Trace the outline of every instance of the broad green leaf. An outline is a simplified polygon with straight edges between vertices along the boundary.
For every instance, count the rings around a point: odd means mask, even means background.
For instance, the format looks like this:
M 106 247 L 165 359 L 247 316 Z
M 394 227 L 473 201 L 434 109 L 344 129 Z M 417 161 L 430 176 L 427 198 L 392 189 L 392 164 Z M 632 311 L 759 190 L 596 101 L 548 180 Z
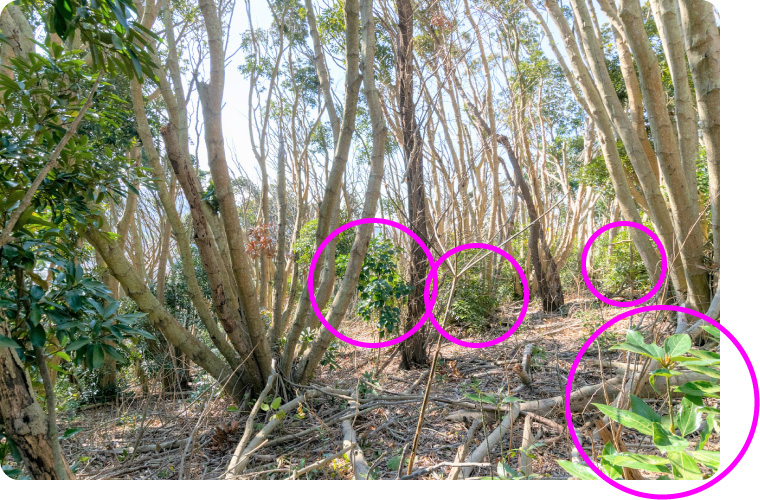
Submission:
M 83 337 L 72 342 L 65 347 L 65 351 L 70 352 L 75 351 L 79 349 L 85 345 L 90 343 L 91 339 L 87 337 Z
M 720 379 L 720 371 L 717 370 L 708 366 L 694 365 L 689 365 L 684 367 L 689 370 L 704 375 L 708 377 L 716 379 Z
M 29 337 L 33 345 L 40 348 L 44 347 L 47 340 L 45 328 L 40 324 L 29 327 Z M 26 325 L 29 325 L 28 321 Z
M 94 370 L 98 369 L 99 367 L 103 365 L 105 357 L 104 352 L 100 344 L 95 345 L 91 346 L 92 350 L 92 361 L 91 368 Z
M 701 397 L 687 395 L 682 400 L 681 405 L 676 420 L 676 425 L 680 430 L 683 437 L 696 431 L 702 419 L 702 411 L 701 413 L 702 402 Z
M 667 465 L 669 462 L 668 458 L 651 455 L 647 455 L 632 453 L 619 453 L 610 460 L 612 464 L 623 467 L 645 470 L 653 472 L 669 472 Z
M 664 350 L 658 346 L 646 343 L 640 333 L 630 329 L 627 334 L 626 342 L 614 345 L 609 349 L 614 350 L 624 350 L 632 352 L 655 359 L 662 359 L 664 356 Z
M 397 455 L 388 460 L 387 465 L 388 469 L 394 471 L 398 470 L 398 469 L 401 464 L 401 455 Z M 409 460 L 407 457 L 405 460 L 405 464 L 407 464 Z
M 659 450 L 665 452 L 679 452 L 685 450 L 689 444 L 687 440 L 668 431 L 660 423 L 653 423 L 653 441 Z
M 54 353 L 54 355 L 59 357 L 64 360 L 70 362 L 71 360 L 70 356 L 64 352 L 62 351 L 58 351 Z
M 21 346 L 14 340 L 8 337 L 0 335 L 0 347 L 16 348 L 20 348 Z
M 613 479 L 617 479 L 622 478 L 623 474 L 622 466 L 614 465 L 611 461 L 618 453 L 611 441 L 604 446 L 601 457 L 601 464 L 603 472 Z
M 672 357 L 679 356 L 688 352 L 691 348 L 692 344 L 690 335 L 685 334 L 676 334 L 667 338 L 664 343 L 664 349 L 667 355 L 672 358 Z
M 631 406 L 631 410 L 638 415 L 643 417 L 652 422 L 660 422 L 661 418 L 648 404 L 641 399 L 634 395 L 630 395 Z
M 498 404 L 495 397 L 491 395 L 480 393 L 466 393 L 465 396 L 472 401 L 486 403 L 494 405 Z
M 703 350 L 699 349 L 692 349 L 688 352 L 694 357 L 705 360 L 720 361 L 720 354 L 710 351 Z
M 638 430 L 640 432 L 646 435 L 653 435 L 653 422 L 631 411 L 621 409 L 602 404 L 595 404 L 596 407 L 603 413 L 613 420 L 626 427 Z
M 720 330 L 714 326 L 712 325 L 703 325 L 702 327 L 712 338 L 718 342 L 720 341 Z
M 704 381 L 692 381 L 672 389 L 676 392 L 680 392 L 688 395 L 712 397 L 719 397 L 720 391 L 720 386 L 712 382 Z
M 717 470 L 720 465 L 720 451 L 712 451 L 700 450 L 698 451 L 688 452 L 697 462 L 706 466 L 712 469 Z
M 598 478 L 596 475 L 588 466 L 564 460 L 558 460 L 557 463 L 566 471 L 573 476 L 585 480 L 597 480 Z
M 674 451 L 667 454 L 673 469 L 674 478 L 678 479 L 687 480 L 702 480 L 703 478 L 696 461 L 689 455 L 681 451 Z
M 501 404 L 506 404 L 519 402 L 523 402 L 524 400 L 515 396 L 506 396 L 501 400 Z
M 282 401 L 280 397 L 277 397 L 271 404 L 271 408 L 276 411 L 280 406 L 281 402 Z
M 67 439 L 85 430 L 84 428 L 70 428 L 65 430 L 63 434 L 59 437 L 60 440 Z
M 697 450 L 702 450 L 709 439 L 712 432 L 714 428 L 715 422 L 715 418 L 713 414 L 708 414 L 705 422 L 706 424 L 704 429 L 700 433 L 700 440 L 697 446 Z

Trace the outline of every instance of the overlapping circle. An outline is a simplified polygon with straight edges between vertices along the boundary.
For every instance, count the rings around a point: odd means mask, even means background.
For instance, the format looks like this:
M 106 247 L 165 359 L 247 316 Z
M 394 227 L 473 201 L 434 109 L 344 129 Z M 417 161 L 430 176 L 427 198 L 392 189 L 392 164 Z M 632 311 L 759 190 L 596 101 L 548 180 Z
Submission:
M 365 218 L 350 222 L 339 227 L 329 234 L 316 250 L 310 264 L 307 283 L 311 304 L 316 316 L 325 328 L 338 338 L 348 343 L 359 347 L 372 348 L 388 347 L 401 342 L 410 337 L 420 329 L 428 319 L 428 313 L 427 309 L 418 322 L 406 333 L 396 338 L 381 342 L 365 342 L 351 338 L 342 334 L 328 322 L 322 313 L 316 299 L 314 291 L 314 276 L 317 263 L 320 256 L 330 242 L 343 232 L 353 227 L 364 224 L 378 224 L 387 225 L 399 230 L 410 236 L 423 250 L 432 266 L 435 260 L 429 249 L 421 238 L 407 227 L 395 221 L 379 218 Z M 437 296 L 437 277 L 433 289 L 433 294 Z
M 586 464 L 603 480 L 617 489 L 640 498 L 659 500 L 669 500 L 687 497 L 703 491 L 719 482 L 729 474 L 738 464 L 745 455 L 754 436 L 757 428 L 760 411 L 760 392 L 756 373 L 748 355 L 736 338 L 723 326 L 716 321 L 703 314 L 685 307 L 668 305 L 650 305 L 636 308 L 622 313 L 609 320 L 596 330 L 583 345 L 575 358 L 568 375 L 565 393 L 565 412 L 568 431 L 577 451 Z M 661 494 L 644 492 L 626 486 L 611 478 L 598 468 L 584 450 L 573 425 L 571 409 L 572 383 L 579 365 L 585 352 L 601 334 L 618 322 L 634 315 L 650 311 L 670 311 L 692 315 L 719 329 L 734 345 L 741 355 L 749 372 L 753 388 L 754 405 L 752 421 L 748 434 L 739 453 L 725 469 L 704 484 L 682 492 Z
M 311 261 L 307 281 L 308 292 L 312 307 L 316 316 L 325 328 L 342 341 L 359 347 L 372 348 L 388 347 L 401 342 L 415 334 L 428 319 L 440 333 L 453 342 L 466 347 L 477 348 L 485 347 L 494 345 L 505 340 L 517 330 L 525 318 L 529 302 L 529 288 L 527 278 L 516 260 L 503 249 L 483 243 L 473 243 L 456 247 L 450 250 L 436 260 L 422 239 L 409 228 L 395 221 L 381 218 L 365 218 L 350 222 L 339 227 L 329 234 L 316 250 Z M 329 323 L 322 313 L 315 296 L 314 287 L 314 276 L 318 260 L 330 242 L 343 232 L 351 228 L 363 224 L 378 224 L 387 225 L 399 230 L 408 235 L 422 248 L 431 266 L 425 285 L 425 312 L 417 323 L 407 332 L 402 335 L 390 340 L 379 342 L 365 342 L 351 338 L 341 333 Z M 437 298 L 438 288 L 437 270 L 447 258 L 458 252 L 474 248 L 478 248 L 492 251 L 507 259 L 515 268 L 522 281 L 524 293 L 524 299 L 520 314 L 517 321 L 506 333 L 491 341 L 480 343 L 473 343 L 460 340 L 447 333 L 434 317 L 434 309 Z
M 637 497 L 659 500 L 669 500 L 687 497 L 703 491 L 719 482 L 731 472 L 745 455 L 756 432 L 760 411 L 760 392 L 754 368 L 746 352 L 738 341 L 727 329 L 711 318 L 699 312 L 681 306 L 661 305 L 640 306 L 620 314 L 608 321 L 593 333 L 582 347 L 569 371 L 565 393 L 565 411 L 568 431 L 577 450 L 584 461 L 600 478 L 617 489 Z M 572 422 L 571 401 L 572 383 L 583 354 L 600 335 L 617 322 L 639 313 L 650 311 L 671 311 L 695 316 L 720 330 L 736 347 L 748 368 L 753 388 L 754 403 L 753 418 L 747 437 L 737 457 L 722 471 L 704 484 L 684 492 L 660 494 L 643 492 L 623 485 L 603 473 L 593 462 L 583 449 Z M 308 291 L 312 307 L 317 317 L 327 330 L 340 339 L 355 346 L 373 348 L 392 346 L 409 338 L 429 320 L 440 334 L 459 345 L 471 348 L 481 348 L 495 345 L 509 338 L 521 325 L 526 315 L 529 302 L 529 282 L 518 262 L 508 253 L 501 248 L 484 243 L 472 243 L 458 246 L 445 252 L 437 261 L 421 238 L 406 226 L 391 220 L 379 218 L 364 218 L 342 225 L 330 234 L 318 247 L 311 261 L 308 277 Z M 384 224 L 399 230 L 410 236 L 423 250 L 431 265 L 424 287 L 425 312 L 417 323 L 407 332 L 397 338 L 382 342 L 365 342 L 353 339 L 342 334 L 329 323 L 322 313 L 316 301 L 313 282 L 317 262 L 327 245 L 342 232 L 362 224 Z M 490 341 L 478 343 L 461 340 L 446 332 L 434 316 L 438 290 L 438 269 L 451 255 L 470 249 L 479 249 L 492 251 L 506 259 L 513 265 L 521 280 L 524 292 L 522 307 L 516 323 L 502 335 Z M 617 307 L 627 307 L 638 306 L 654 297 L 664 284 L 667 274 L 667 256 L 664 246 L 655 233 L 641 224 L 629 221 L 620 221 L 603 226 L 593 233 L 584 246 L 581 259 L 581 268 L 583 279 L 594 296 L 604 302 Z M 594 241 L 603 233 L 614 227 L 631 227 L 641 230 L 652 238 L 661 254 L 662 264 L 658 281 L 646 295 L 634 301 L 621 302 L 608 299 L 595 289 L 588 275 L 586 261 Z
M 600 300 L 610 305 L 618 307 L 630 307 L 637 306 L 644 303 L 656 295 L 665 282 L 667 274 L 667 254 L 664 246 L 655 233 L 645 226 L 639 223 L 628 221 L 619 221 L 604 225 L 593 233 L 584 246 L 581 258 L 581 274 L 587 286 L 593 295 Z M 628 301 L 616 301 L 608 298 L 601 294 L 593 285 L 588 275 L 587 264 L 588 255 L 595 240 L 605 232 L 616 227 L 629 227 L 637 229 L 648 235 L 656 244 L 660 254 L 662 263 L 658 281 L 650 291 L 639 299 Z
M 523 322 L 526 315 L 529 303 L 529 284 L 526 276 L 520 265 L 509 253 L 498 247 L 484 243 L 471 243 L 458 246 L 444 253 L 435 263 L 432 267 L 426 281 L 424 297 L 429 318 L 436 330 L 442 335 L 454 343 L 468 348 L 481 348 L 495 345 L 505 340 L 515 332 Z M 499 337 L 485 342 L 470 342 L 458 339 L 447 332 L 439 323 L 433 313 L 435 298 L 428 298 L 428 292 L 437 276 L 437 272 L 443 262 L 456 253 L 470 249 L 482 249 L 491 251 L 505 258 L 513 265 L 521 280 L 524 293 L 521 310 L 517 320 L 512 327 Z

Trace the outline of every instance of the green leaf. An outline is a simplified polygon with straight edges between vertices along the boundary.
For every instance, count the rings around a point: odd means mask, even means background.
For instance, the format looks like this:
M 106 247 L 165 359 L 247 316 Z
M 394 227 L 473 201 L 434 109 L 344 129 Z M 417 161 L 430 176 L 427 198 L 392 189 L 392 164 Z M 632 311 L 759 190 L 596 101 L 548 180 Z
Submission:
M 70 352 L 75 351 L 88 344 L 92 341 L 89 337 L 84 337 L 76 340 L 70 343 L 65 347 L 65 351 Z
M 662 360 L 665 353 L 664 349 L 653 344 L 649 344 L 645 342 L 641 333 L 634 330 L 628 330 L 626 340 L 626 342 L 612 346 L 610 349 L 624 350 L 629 351 L 655 359 Z
M 682 400 L 680 409 L 676 418 L 676 424 L 680 430 L 683 437 L 696 431 L 702 419 L 702 412 L 700 411 L 702 407 L 702 397 L 686 395 Z
M 596 480 L 599 478 L 597 476 L 588 466 L 564 460 L 558 460 L 557 463 L 566 471 L 573 476 L 585 480 Z
M 664 343 L 664 349 L 666 354 L 671 358 L 677 356 L 687 353 L 691 348 L 692 344 L 690 335 L 684 334 L 676 334 L 667 338 Z
M 70 428 L 65 430 L 63 434 L 59 436 L 59 440 L 62 440 L 67 439 L 85 430 L 84 428 Z
M 720 391 L 720 385 L 707 381 L 693 381 L 673 388 L 674 391 L 689 395 L 711 397 L 719 397 Z
M 62 351 L 58 351 L 53 354 L 58 357 L 59 357 L 64 360 L 70 362 L 71 360 L 69 355 Z
M 39 324 L 34 326 L 30 326 L 29 332 L 29 336 L 32 343 L 35 347 L 44 347 L 47 340 L 46 332 L 42 325 Z
M 668 458 L 651 455 L 647 455 L 632 453 L 627 453 L 619 453 L 613 457 L 610 461 L 613 465 L 624 467 L 649 471 L 654 472 L 669 472 L 667 465 L 669 462 Z
M 676 375 L 680 375 L 683 373 L 677 371 L 668 369 L 660 368 L 661 369 L 654 370 L 650 375 L 650 379 L 652 379 L 652 377 L 661 376 L 667 378 L 669 378 Z
M 123 49 L 123 45 L 121 39 L 116 33 L 111 33 L 112 43 L 117 51 L 121 51 Z
M 494 396 L 487 394 L 480 393 L 478 394 L 470 393 L 466 393 L 465 396 L 472 401 L 486 403 L 494 405 L 498 404 Z
M 700 433 L 700 440 L 697 446 L 697 450 L 702 450 L 707 442 L 714 428 L 715 424 L 715 416 L 712 414 L 708 414 L 705 422 L 706 424 L 704 429 Z
M 699 373 L 708 377 L 716 379 L 720 379 L 720 371 L 717 370 L 708 366 L 696 365 L 688 365 L 684 367 L 693 372 Z
M 601 464 L 603 472 L 613 479 L 619 479 L 623 477 L 623 471 L 622 466 L 618 466 L 612 463 L 612 459 L 617 456 L 618 453 L 611 441 L 604 446 L 601 457 Z
M 28 319 L 32 326 L 36 326 L 40 323 L 42 316 L 42 311 L 38 304 L 33 304 L 29 312 Z
M 280 397 L 277 397 L 271 404 L 271 408 L 276 411 L 280 406 L 281 402 L 282 401 Z
M 667 454 L 673 469 L 674 479 L 691 480 L 702 480 L 703 478 L 696 461 L 689 455 L 681 451 L 674 451 Z
M 653 441 L 659 450 L 665 452 L 679 452 L 685 450 L 689 444 L 687 440 L 668 431 L 659 423 L 654 423 L 653 426 L 654 431 L 653 436 Z
M 631 404 L 631 408 L 634 413 L 643 417 L 652 422 L 661 422 L 661 417 L 645 402 L 641 399 L 634 395 L 631 395 L 630 398 Z
M 716 361 L 720 362 L 720 354 L 714 352 L 697 349 L 691 349 L 688 353 L 697 358 L 705 360 Z
M 394 471 L 398 470 L 399 467 L 401 462 L 401 457 L 400 455 L 396 455 L 387 461 L 387 465 L 386 463 L 388 469 Z
M 719 329 L 712 325 L 703 325 L 702 327 L 712 338 L 718 342 L 720 342 L 720 331 Z
M 701 450 L 699 451 L 688 452 L 697 462 L 702 464 L 714 470 L 718 469 L 720 465 L 720 451 L 711 451 Z
M 92 350 L 92 362 L 91 369 L 96 370 L 103 365 L 105 358 L 104 352 L 100 344 L 96 344 L 91 346 Z
M 515 396 L 506 396 L 501 400 L 501 404 L 507 404 L 519 402 L 523 402 L 524 400 Z
M 621 409 L 602 404 L 595 404 L 596 407 L 603 413 L 613 420 L 626 427 L 638 430 L 640 432 L 646 435 L 653 435 L 653 425 L 659 425 L 631 411 Z
M 21 347 L 16 341 L 8 337 L 0 335 L 0 347 L 5 347 L 12 348 L 16 349 Z

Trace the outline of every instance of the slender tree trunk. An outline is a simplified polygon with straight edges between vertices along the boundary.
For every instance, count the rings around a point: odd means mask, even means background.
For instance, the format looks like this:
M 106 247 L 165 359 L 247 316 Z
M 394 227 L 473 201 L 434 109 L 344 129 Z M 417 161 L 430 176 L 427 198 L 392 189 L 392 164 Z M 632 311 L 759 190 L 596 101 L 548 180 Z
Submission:
M 422 149 L 423 144 L 415 113 L 413 74 L 414 9 L 410 0 L 397 0 L 398 28 L 399 34 L 397 56 L 397 73 L 399 100 L 399 110 L 403 139 L 403 146 L 406 170 L 406 180 L 408 196 L 408 226 L 424 241 L 429 241 L 427 229 L 426 200 L 424 181 Z M 424 313 L 424 283 L 429 270 L 429 264 L 423 250 L 413 242 L 408 269 L 410 283 L 413 288 L 408 299 L 408 306 L 404 330 L 409 330 Z M 426 334 L 424 328 L 401 344 L 401 367 L 407 369 L 427 363 L 425 347 Z

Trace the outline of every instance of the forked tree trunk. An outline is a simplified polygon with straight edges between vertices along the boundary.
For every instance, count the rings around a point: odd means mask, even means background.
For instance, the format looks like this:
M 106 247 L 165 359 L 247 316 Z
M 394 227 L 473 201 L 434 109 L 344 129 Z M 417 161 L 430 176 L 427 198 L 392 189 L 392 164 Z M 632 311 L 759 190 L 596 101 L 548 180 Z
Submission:
M 30 379 L 14 349 L 4 347 L 3 346 L 0 350 L 0 424 L 4 434 L 14 442 L 19 450 L 30 476 L 35 479 L 74 479 L 72 475 L 60 450 L 54 451 L 49 438 L 49 429 L 46 415 L 38 401 Z M 3 335 L 6 336 L 5 327 L 0 323 Z

